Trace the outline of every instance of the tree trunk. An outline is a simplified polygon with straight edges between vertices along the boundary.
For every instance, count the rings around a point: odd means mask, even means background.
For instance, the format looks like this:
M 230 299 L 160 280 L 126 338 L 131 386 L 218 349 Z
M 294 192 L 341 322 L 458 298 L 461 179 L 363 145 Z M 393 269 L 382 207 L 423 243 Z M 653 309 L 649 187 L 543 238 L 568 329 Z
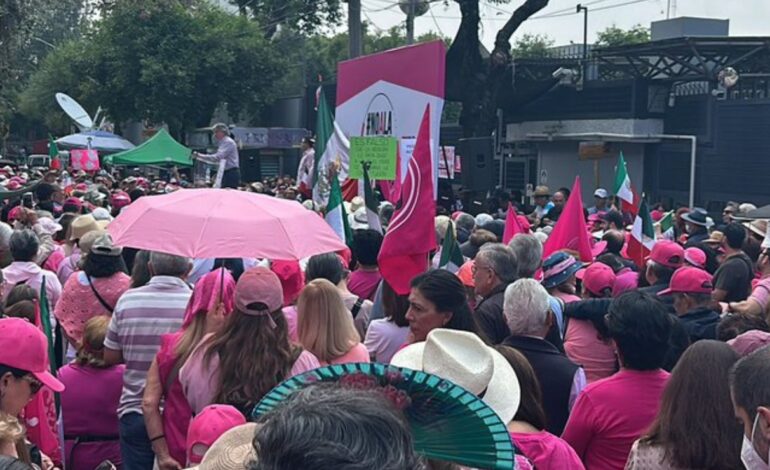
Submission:
M 448 100 L 462 102 L 463 106 L 460 118 L 460 123 L 465 137 L 476 137 L 489 136 L 496 126 L 496 113 L 499 103 L 500 90 L 509 84 L 504 80 L 506 69 L 511 64 L 510 39 L 519 26 L 530 17 L 547 6 L 549 0 L 527 0 L 513 12 L 511 17 L 497 34 L 493 51 L 489 59 L 482 58 L 482 48 L 478 35 L 479 19 L 479 0 L 456 0 L 460 7 L 462 15 L 461 23 L 456 36 L 447 54 L 446 67 L 446 95 Z

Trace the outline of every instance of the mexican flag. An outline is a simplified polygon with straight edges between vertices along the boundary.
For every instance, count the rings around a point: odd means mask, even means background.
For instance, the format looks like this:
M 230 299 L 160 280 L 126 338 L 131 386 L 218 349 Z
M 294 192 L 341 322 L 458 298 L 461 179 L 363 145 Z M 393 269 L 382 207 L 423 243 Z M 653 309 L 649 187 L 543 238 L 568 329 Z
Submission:
M 673 211 L 669 211 L 664 215 L 662 219 L 658 222 L 661 234 L 665 239 L 670 240 L 674 240 L 675 236 L 674 229 L 674 218 Z
M 628 258 L 635 262 L 638 266 L 643 267 L 646 259 L 649 255 L 656 242 L 654 226 L 645 200 L 642 199 L 631 231 L 631 235 L 628 242 L 627 252 Z
M 339 181 L 335 178 L 331 178 L 331 189 L 328 198 L 328 205 L 326 206 L 325 219 L 342 241 L 349 245 L 352 241 L 352 234 L 343 202 Z
M 632 188 L 631 181 L 627 170 L 627 166 L 622 152 L 620 152 L 616 171 L 614 187 L 614 192 L 621 201 L 621 210 L 624 212 L 629 212 L 636 216 L 637 210 L 638 199 Z
M 378 212 L 378 202 L 370 181 L 368 171 L 368 165 L 364 165 L 363 170 L 363 175 L 364 197 L 369 229 L 382 233 L 382 227 Z
M 316 135 L 315 158 L 312 181 L 313 185 L 313 201 L 320 206 L 326 206 L 330 196 L 331 186 L 329 179 L 329 169 L 333 166 L 338 179 L 344 181 L 348 178 L 349 153 L 350 143 L 334 120 L 322 89 L 319 96 L 316 126 Z
M 456 241 L 455 230 L 453 223 L 450 221 L 447 227 L 446 233 L 442 245 L 440 259 L 438 267 L 441 269 L 445 269 L 453 273 L 456 273 L 465 261 L 459 245 Z

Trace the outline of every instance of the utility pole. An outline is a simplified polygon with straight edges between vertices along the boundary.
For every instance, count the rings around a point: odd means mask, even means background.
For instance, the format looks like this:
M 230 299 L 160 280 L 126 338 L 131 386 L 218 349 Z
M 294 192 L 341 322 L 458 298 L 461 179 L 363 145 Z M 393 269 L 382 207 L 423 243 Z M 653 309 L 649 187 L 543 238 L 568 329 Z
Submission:
M 362 35 L 361 12 L 361 0 L 348 0 L 348 22 L 349 44 L 349 58 L 355 58 L 360 56 L 363 54 L 362 45 L 363 36 Z
M 414 24 L 416 8 L 416 4 L 418 0 L 408 0 L 408 6 L 406 24 L 406 28 L 407 44 L 414 44 Z

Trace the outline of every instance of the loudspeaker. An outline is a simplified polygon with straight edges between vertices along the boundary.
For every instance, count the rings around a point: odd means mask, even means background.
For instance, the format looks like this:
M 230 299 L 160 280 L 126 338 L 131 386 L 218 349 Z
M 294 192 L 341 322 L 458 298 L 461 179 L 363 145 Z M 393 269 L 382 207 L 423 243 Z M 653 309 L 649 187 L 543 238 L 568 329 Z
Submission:
M 482 137 L 459 139 L 457 152 L 461 157 L 461 178 L 462 184 L 465 189 L 477 191 L 485 191 L 495 187 L 497 179 L 495 173 L 493 139 L 490 135 L 489 137 Z

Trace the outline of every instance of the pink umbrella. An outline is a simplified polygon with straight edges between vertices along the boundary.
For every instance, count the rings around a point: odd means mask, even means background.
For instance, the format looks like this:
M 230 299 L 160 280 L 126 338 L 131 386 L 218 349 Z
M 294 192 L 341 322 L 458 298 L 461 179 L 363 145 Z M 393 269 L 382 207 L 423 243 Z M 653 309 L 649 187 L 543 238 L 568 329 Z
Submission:
M 299 259 L 321 253 L 343 250 L 347 247 L 323 219 L 296 202 L 279 199 L 254 193 L 225 189 L 185 189 L 165 195 L 143 197 L 127 207 L 107 228 L 116 245 L 163 252 L 194 258 L 252 257 L 284 260 Z

